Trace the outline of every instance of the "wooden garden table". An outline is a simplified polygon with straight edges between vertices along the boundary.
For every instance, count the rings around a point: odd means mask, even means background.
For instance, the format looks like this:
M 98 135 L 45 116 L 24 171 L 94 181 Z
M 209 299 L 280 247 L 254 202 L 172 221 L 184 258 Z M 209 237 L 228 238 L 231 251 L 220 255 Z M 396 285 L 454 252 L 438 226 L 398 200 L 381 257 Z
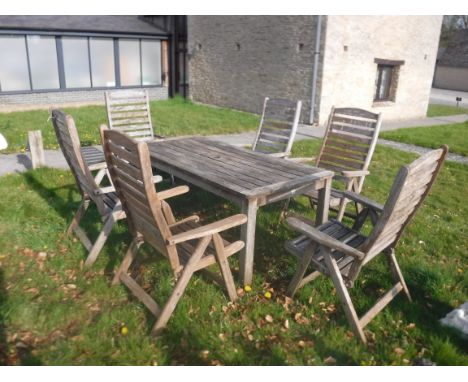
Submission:
M 241 240 L 245 241 L 245 246 L 241 253 L 240 260 L 240 283 L 247 286 L 252 283 L 256 220 L 257 208 L 314 189 L 319 191 L 319 200 L 317 212 L 316 225 L 322 224 L 328 220 L 328 213 L 331 181 L 333 172 L 270 156 L 227 144 L 203 136 L 173 138 L 148 143 L 152 164 L 155 168 L 169 173 L 214 194 L 240 205 L 242 213 L 247 214 L 248 222 L 241 227 Z

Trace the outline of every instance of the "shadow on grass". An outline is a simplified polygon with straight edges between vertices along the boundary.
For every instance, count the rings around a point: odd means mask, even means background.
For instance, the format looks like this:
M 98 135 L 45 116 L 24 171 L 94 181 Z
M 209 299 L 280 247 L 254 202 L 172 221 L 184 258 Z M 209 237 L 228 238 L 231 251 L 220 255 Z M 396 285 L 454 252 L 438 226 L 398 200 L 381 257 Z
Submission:
M 14 345 L 14 352 L 10 349 L 12 345 L 9 345 L 7 337 L 4 312 L 7 310 L 6 304 L 7 300 L 7 294 L 5 286 L 4 273 L 0 267 L 0 366 L 17 365 L 41 365 L 42 363 L 38 358 L 33 355 L 31 351 L 32 349 L 29 345 L 24 343 L 21 341 L 17 341 Z
M 61 216 L 66 220 L 66 227 L 68 227 L 79 206 L 81 201 L 75 197 L 79 194 L 76 186 L 71 184 L 54 188 L 48 188 L 40 181 L 35 172 L 30 172 L 22 173 L 22 175 L 29 187 L 37 193 L 41 197 Z M 115 224 L 105 245 L 108 250 L 109 256 L 104 272 L 109 276 L 113 274 L 116 264 L 123 256 L 121 248 L 121 243 L 130 244 L 131 238 L 128 232 L 117 232 L 116 227 L 123 222 L 120 221 Z M 94 203 L 91 202 L 90 206 L 80 222 L 80 225 L 93 243 L 95 241 L 102 229 L 103 223 Z M 65 199 L 58 192 L 66 189 L 68 192 Z

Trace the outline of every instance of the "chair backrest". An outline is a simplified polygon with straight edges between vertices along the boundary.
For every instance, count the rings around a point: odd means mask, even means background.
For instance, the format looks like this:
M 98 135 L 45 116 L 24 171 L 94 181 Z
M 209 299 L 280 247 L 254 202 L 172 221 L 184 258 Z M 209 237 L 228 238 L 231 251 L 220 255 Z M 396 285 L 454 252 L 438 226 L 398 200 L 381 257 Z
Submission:
M 134 235 L 139 234 L 162 254 L 168 256 L 166 241 L 171 235 L 168 222 L 174 219 L 169 205 L 164 201 L 159 199 L 152 177 L 152 169 L 148 147 L 145 142 L 138 142 L 118 131 L 108 129 L 101 125 L 101 134 L 105 157 L 110 175 L 127 217 L 130 229 Z
M 95 193 L 99 188 L 94 179 L 83 157 L 81 150 L 81 146 L 79 137 L 74 120 L 70 115 L 66 115 L 61 109 L 49 109 L 49 111 L 58 142 L 65 158 L 75 178 L 78 187 L 83 197 L 93 200 L 97 206 L 99 213 L 103 216 L 107 215 L 112 210 L 112 205 L 116 203 L 112 201 L 106 204 L 105 196 Z
M 301 100 L 296 102 L 284 99 L 271 99 L 267 97 L 264 102 L 263 112 L 260 123 L 252 148 L 253 151 L 269 154 L 281 154 L 290 155 L 291 150 L 298 127 L 302 104 Z
M 378 139 L 381 123 L 381 113 L 377 114 L 358 108 L 335 108 L 333 107 L 330 114 L 323 143 L 316 162 L 317 167 L 328 169 L 336 172 L 362 170 L 367 170 L 371 160 Z M 358 181 L 358 190 L 360 193 L 364 180 L 364 176 Z
M 123 132 L 137 140 L 153 140 L 154 134 L 151 117 L 148 92 L 146 89 L 133 89 L 127 90 L 105 91 L 105 97 L 109 127 Z
M 381 215 L 369 237 L 363 244 L 361 250 L 366 253 L 365 263 L 383 250 L 389 247 L 394 248 L 402 234 L 404 229 L 410 221 L 424 200 L 431 188 L 439 172 L 449 149 L 445 145 L 438 149 L 430 152 L 422 156 L 409 165 L 401 168 L 395 180 Z

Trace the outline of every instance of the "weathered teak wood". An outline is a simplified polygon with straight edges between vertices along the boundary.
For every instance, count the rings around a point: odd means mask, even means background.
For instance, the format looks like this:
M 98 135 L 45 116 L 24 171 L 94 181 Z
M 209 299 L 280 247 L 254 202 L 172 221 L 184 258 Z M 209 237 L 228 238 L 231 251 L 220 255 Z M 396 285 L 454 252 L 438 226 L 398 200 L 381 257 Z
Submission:
M 35 169 L 46 165 L 43 144 L 42 135 L 40 130 L 34 131 L 28 131 L 28 142 L 29 148 L 31 155 L 32 168 Z
M 165 327 L 194 272 L 204 269 L 213 264 L 218 263 L 231 302 L 238 298 L 227 258 L 240 251 L 244 244 L 242 241 L 230 243 L 222 239 L 219 233 L 243 224 L 247 221 L 247 217 L 240 214 L 203 226 L 195 215 L 177 222 L 166 199 L 189 191 L 188 186 L 181 186 L 167 191 L 157 192 L 152 181 L 152 169 L 148 147 L 145 142 L 138 142 L 120 132 L 100 127 L 105 155 L 111 177 L 127 217 L 128 224 L 134 238 L 126 255 L 114 278 L 113 284 L 122 281 L 132 292 L 157 318 L 153 328 L 153 333 L 157 333 Z M 150 244 L 154 249 L 167 258 L 177 279 L 173 292 L 164 306 L 160 307 L 138 284 L 131 276 L 127 273 L 136 255 L 138 247 L 143 242 Z
M 404 291 L 410 302 L 411 297 L 396 259 L 394 250 L 404 229 L 426 197 L 440 170 L 448 150 L 446 145 L 421 157 L 408 166 L 403 166 L 397 176 L 384 206 L 352 193 L 346 194 L 350 199 L 363 204 L 367 210 L 374 210 L 374 215 L 365 214 L 373 219 L 374 228 L 368 237 L 359 232 L 363 222 L 351 229 L 335 219 L 315 228 L 304 218 L 290 217 L 286 220 L 291 227 L 301 233 L 302 235 L 286 243 L 286 250 L 299 258 L 299 266 L 288 288 L 289 295 L 293 296 L 298 289 L 318 276 L 318 272 L 331 277 L 354 333 L 365 343 L 366 340 L 363 329 L 400 291 Z M 396 283 L 388 292 L 383 295 L 369 311 L 359 318 L 352 303 L 347 287 L 352 287 L 363 266 L 381 252 L 386 256 L 392 276 Z M 304 276 L 310 264 L 315 269 L 310 275 Z
M 230 145 L 203 137 L 187 137 L 148 143 L 152 164 L 155 168 L 169 173 L 185 181 L 233 202 L 239 205 L 243 214 L 248 216 L 247 224 L 241 226 L 241 238 L 245 243 L 245 248 L 241 251 L 240 264 L 240 271 L 241 283 L 245 285 L 251 284 L 253 272 L 256 215 L 258 208 L 267 204 L 288 198 L 309 189 L 325 190 L 320 195 L 319 204 L 324 206 L 322 212 L 318 217 L 318 223 L 326 222 L 328 214 L 328 203 L 324 203 L 330 193 L 330 182 L 333 172 L 287 161 L 281 158 L 266 155 Z
M 335 172 L 335 179 L 344 183 L 344 190 L 360 194 L 373 155 L 378 138 L 381 124 L 381 115 L 357 108 L 332 108 L 327 125 L 324 139 L 318 156 L 316 160 L 316 167 L 327 169 Z M 350 200 L 344 196 L 342 190 L 331 189 L 330 208 L 337 211 L 337 220 L 341 221 L 345 213 L 346 207 Z M 312 191 L 305 194 L 309 197 L 312 207 L 317 201 L 317 192 Z M 356 210 L 358 205 L 355 200 Z
M 78 134 L 73 118 L 62 111 L 58 109 L 51 109 L 50 114 L 57 139 L 66 160 L 73 174 L 82 197 L 82 202 L 71 223 L 67 230 L 68 235 L 74 232 L 89 252 L 84 266 L 91 266 L 95 261 L 98 255 L 106 241 L 116 221 L 125 218 L 125 213 L 121 210 L 121 205 L 112 187 L 103 189 L 98 186 L 104 175 L 106 170 L 106 166 L 102 167 L 94 179 L 91 173 L 90 168 L 84 158 Z M 89 206 L 92 201 L 96 206 L 104 224 L 103 228 L 95 242 L 93 244 L 79 225 L 81 219 Z
M 153 128 L 150 110 L 148 93 L 147 89 L 133 89 L 129 90 L 124 90 L 106 91 L 105 95 L 108 123 L 110 128 L 120 131 L 137 140 L 150 141 L 155 138 Z
M 301 101 L 294 102 L 286 99 L 277 99 L 266 97 L 264 101 L 264 105 L 259 127 L 252 147 L 252 151 L 269 154 L 276 156 L 285 158 L 290 156 L 292 147 L 298 127 L 302 104 Z

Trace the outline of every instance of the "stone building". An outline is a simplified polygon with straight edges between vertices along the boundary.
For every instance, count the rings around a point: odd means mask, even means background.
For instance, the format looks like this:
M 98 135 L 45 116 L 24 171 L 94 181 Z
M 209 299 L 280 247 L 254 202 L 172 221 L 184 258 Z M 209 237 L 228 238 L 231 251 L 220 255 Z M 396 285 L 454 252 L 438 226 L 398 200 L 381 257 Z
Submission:
M 438 88 L 444 89 L 464 91 L 468 91 L 468 29 L 461 30 L 458 30 L 450 40 L 447 47 L 441 52 L 440 57 L 437 61 L 434 79 L 434 86 Z
M 427 109 L 437 53 L 442 16 L 188 16 L 188 58 L 190 96 L 195 101 L 259 113 L 265 96 L 303 100 L 302 121 L 322 124 L 326 122 L 331 106 L 355 106 L 382 113 L 385 120 L 425 117 Z

